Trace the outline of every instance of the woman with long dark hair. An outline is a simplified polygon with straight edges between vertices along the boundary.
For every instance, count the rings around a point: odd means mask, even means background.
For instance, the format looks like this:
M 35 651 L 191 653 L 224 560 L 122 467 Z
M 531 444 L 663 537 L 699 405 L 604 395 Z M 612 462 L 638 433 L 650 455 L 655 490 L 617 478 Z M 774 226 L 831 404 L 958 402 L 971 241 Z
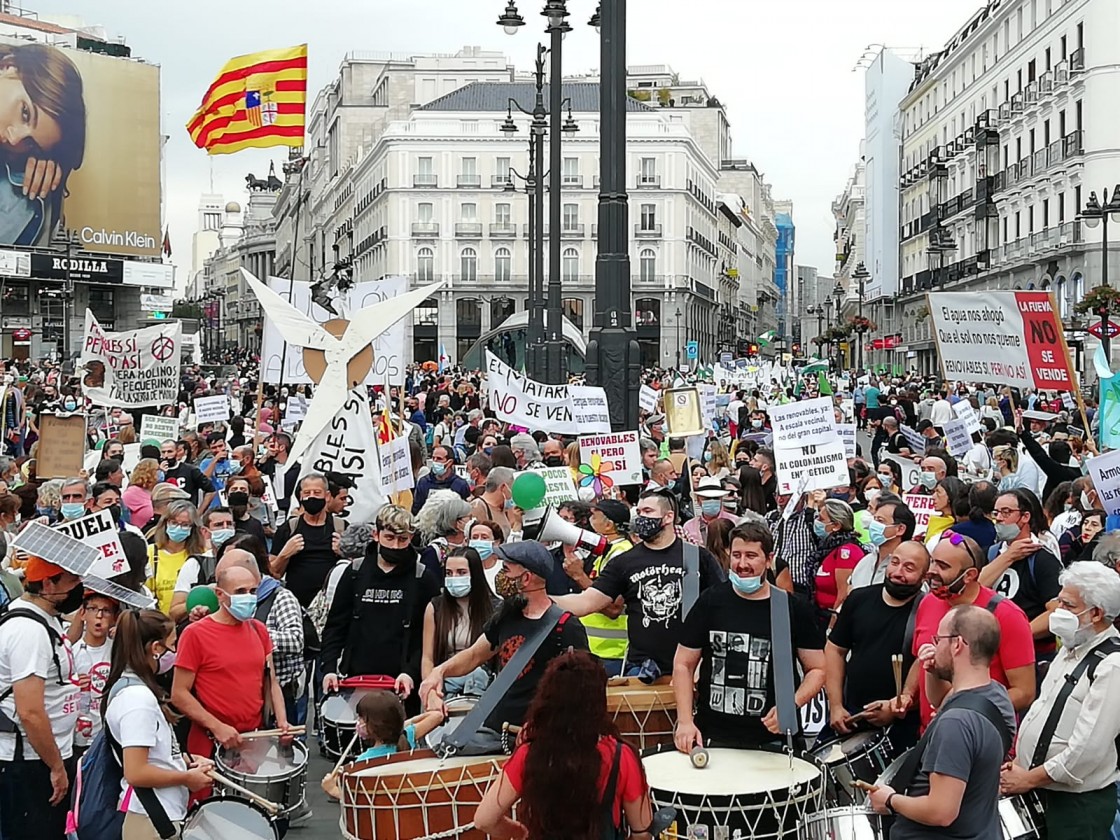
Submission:
M 112 737 L 122 747 L 123 759 L 121 807 L 126 813 L 121 840 L 153 840 L 159 836 L 135 788 L 152 788 L 169 821 L 177 822 L 185 819 L 189 793 L 209 787 L 213 783 L 206 770 L 213 765 L 209 760 L 194 761 L 189 768 L 181 756 L 171 726 L 179 718 L 171 709 L 168 696 L 155 677 L 173 669 L 177 642 L 175 624 L 159 610 L 127 611 L 119 617 L 116 627 L 109 674 L 104 689 L 101 709 L 105 726 Z
M 480 555 L 473 547 L 454 549 L 446 559 L 444 582 L 440 594 L 429 603 L 425 611 L 421 673 L 425 679 L 434 667 L 443 663 L 459 652 L 468 648 L 482 636 L 484 626 L 494 613 L 495 600 L 487 580 Z M 444 691 L 450 695 L 481 695 L 489 682 L 489 674 L 481 667 L 466 676 L 445 680 Z
M 650 836 L 652 813 L 648 786 L 637 752 L 621 742 L 619 733 L 606 709 L 607 674 L 589 652 L 573 651 L 555 658 L 549 665 L 537 689 L 520 736 L 520 744 L 506 764 L 498 781 L 490 787 L 475 814 L 475 827 L 494 838 L 596 840 L 610 836 L 605 829 L 609 821 L 616 838 Z M 603 802 L 611 777 L 615 776 L 614 795 L 609 803 Z M 518 822 L 508 816 L 516 803 L 518 807 Z

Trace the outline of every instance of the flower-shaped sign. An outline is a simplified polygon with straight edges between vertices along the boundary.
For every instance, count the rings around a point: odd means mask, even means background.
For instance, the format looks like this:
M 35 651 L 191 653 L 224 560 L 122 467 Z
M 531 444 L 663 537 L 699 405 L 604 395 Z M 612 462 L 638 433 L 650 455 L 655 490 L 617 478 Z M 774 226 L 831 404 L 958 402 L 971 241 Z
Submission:
M 613 461 L 604 461 L 598 453 L 592 455 L 590 464 L 581 464 L 579 468 L 580 478 L 580 487 L 591 487 L 597 497 L 601 497 L 604 491 L 613 486 L 613 480 L 608 474 L 618 469 Z

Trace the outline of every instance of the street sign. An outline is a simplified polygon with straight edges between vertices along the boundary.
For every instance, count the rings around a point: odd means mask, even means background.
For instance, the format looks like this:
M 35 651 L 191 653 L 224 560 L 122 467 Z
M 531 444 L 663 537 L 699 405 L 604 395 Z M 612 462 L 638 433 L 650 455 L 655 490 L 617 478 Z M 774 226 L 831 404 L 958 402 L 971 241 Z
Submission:
M 1102 337 L 1101 323 L 1095 320 L 1088 328 L 1089 333 L 1098 339 Z M 1110 320 L 1108 322 L 1108 338 L 1114 338 L 1120 334 L 1120 325 Z
M 686 358 L 690 360 L 694 360 L 698 359 L 698 341 L 693 340 L 686 343 Z

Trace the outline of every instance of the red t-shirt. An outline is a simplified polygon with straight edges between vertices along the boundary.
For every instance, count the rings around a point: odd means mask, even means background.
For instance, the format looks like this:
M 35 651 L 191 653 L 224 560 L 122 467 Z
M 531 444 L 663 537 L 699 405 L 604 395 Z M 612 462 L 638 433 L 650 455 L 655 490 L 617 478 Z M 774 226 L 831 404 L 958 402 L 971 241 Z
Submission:
M 264 668 L 267 655 L 272 652 L 272 644 L 265 625 L 254 619 L 229 625 L 207 618 L 190 624 L 183 632 L 177 646 L 176 667 L 195 672 L 193 693 L 205 709 L 223 722 L 242 732 L 255 730 L 262 725 Z M 193 723 L 188 738 L 188 749 L 193 755 L 212 756 L 213 743 L 202 729 Z
M 613 804 L 613 816 L 616 826 L 620 822 L 623 802 L 633 802 L 647 795 L 648 787 L 639 761 L 633 749 L 624 745 L 621 751 L 615 800 Z M 605 736 L 599 740 L 598 747 L 601 763 L 598 785 L 600 799 L 605 794 L 611 769 L 613 765 L 616 746 L 616 738 Z M 531 744 L 518 747 L 504 766 L 503 771 L 516 792 L 520 794 L 522 790 L 525 764 Z
M 862 548 L 852 542 L 839 547 L 826 556 L 816 574 L 815 580 L 816 598 L 817 606 L 823 609 L 834 609 L 838 596 L 838 590 L 835 574 L 837 570 L 853 570 L 864 555 Z
M 1029 622 L 1023 610 L 1009 599 L 1005 598 L 996 606 L 994 614 L 1000 626 L 1000 645 L 990 665 L 990 675 L 993 680 L 1008 688 L 1007 671 L 1035 663 L 1035 645 Z M 953 605 L 948 601 L 929 595 L 922 600 L 917 611 L 911 654 L 916 657 L 922 644 L 931 643 L 941 621 Z M 918 681 L 922 731 L 932 719 L 933 710 L 926 695 L 924 671 Z M 981 587 L 973 606 L 986 607 L 995 593 L 991 588 Z

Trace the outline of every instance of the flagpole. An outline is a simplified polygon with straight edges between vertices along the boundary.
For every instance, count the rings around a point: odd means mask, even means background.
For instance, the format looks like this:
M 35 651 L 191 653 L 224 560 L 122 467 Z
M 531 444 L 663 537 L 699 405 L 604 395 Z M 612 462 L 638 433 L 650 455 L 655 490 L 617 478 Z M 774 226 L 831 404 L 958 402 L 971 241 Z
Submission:
M 293 302 L 295 283 L 295 271 L 298 254 L 299 230 L 303 197 L 303 186 L 307 160 L 302 155 L 298 158 L 300 168 L 295 206 L 295 217 L 293 229 L 292 254 L 289 271 L 288 302 L 290 306 Z M 280 369 L 278 374 L 277 393 L 277 423 L 276 428 L 280 428 L 282 412 L 279 396 L 285 373 L 288 342 L 284 341 L 282 348 Z M 261 375 L 261 389 L 263 392 L 264 369 L 262 356 Z M 263 278 L 263 282 L 267 285 L 269 278 Z

